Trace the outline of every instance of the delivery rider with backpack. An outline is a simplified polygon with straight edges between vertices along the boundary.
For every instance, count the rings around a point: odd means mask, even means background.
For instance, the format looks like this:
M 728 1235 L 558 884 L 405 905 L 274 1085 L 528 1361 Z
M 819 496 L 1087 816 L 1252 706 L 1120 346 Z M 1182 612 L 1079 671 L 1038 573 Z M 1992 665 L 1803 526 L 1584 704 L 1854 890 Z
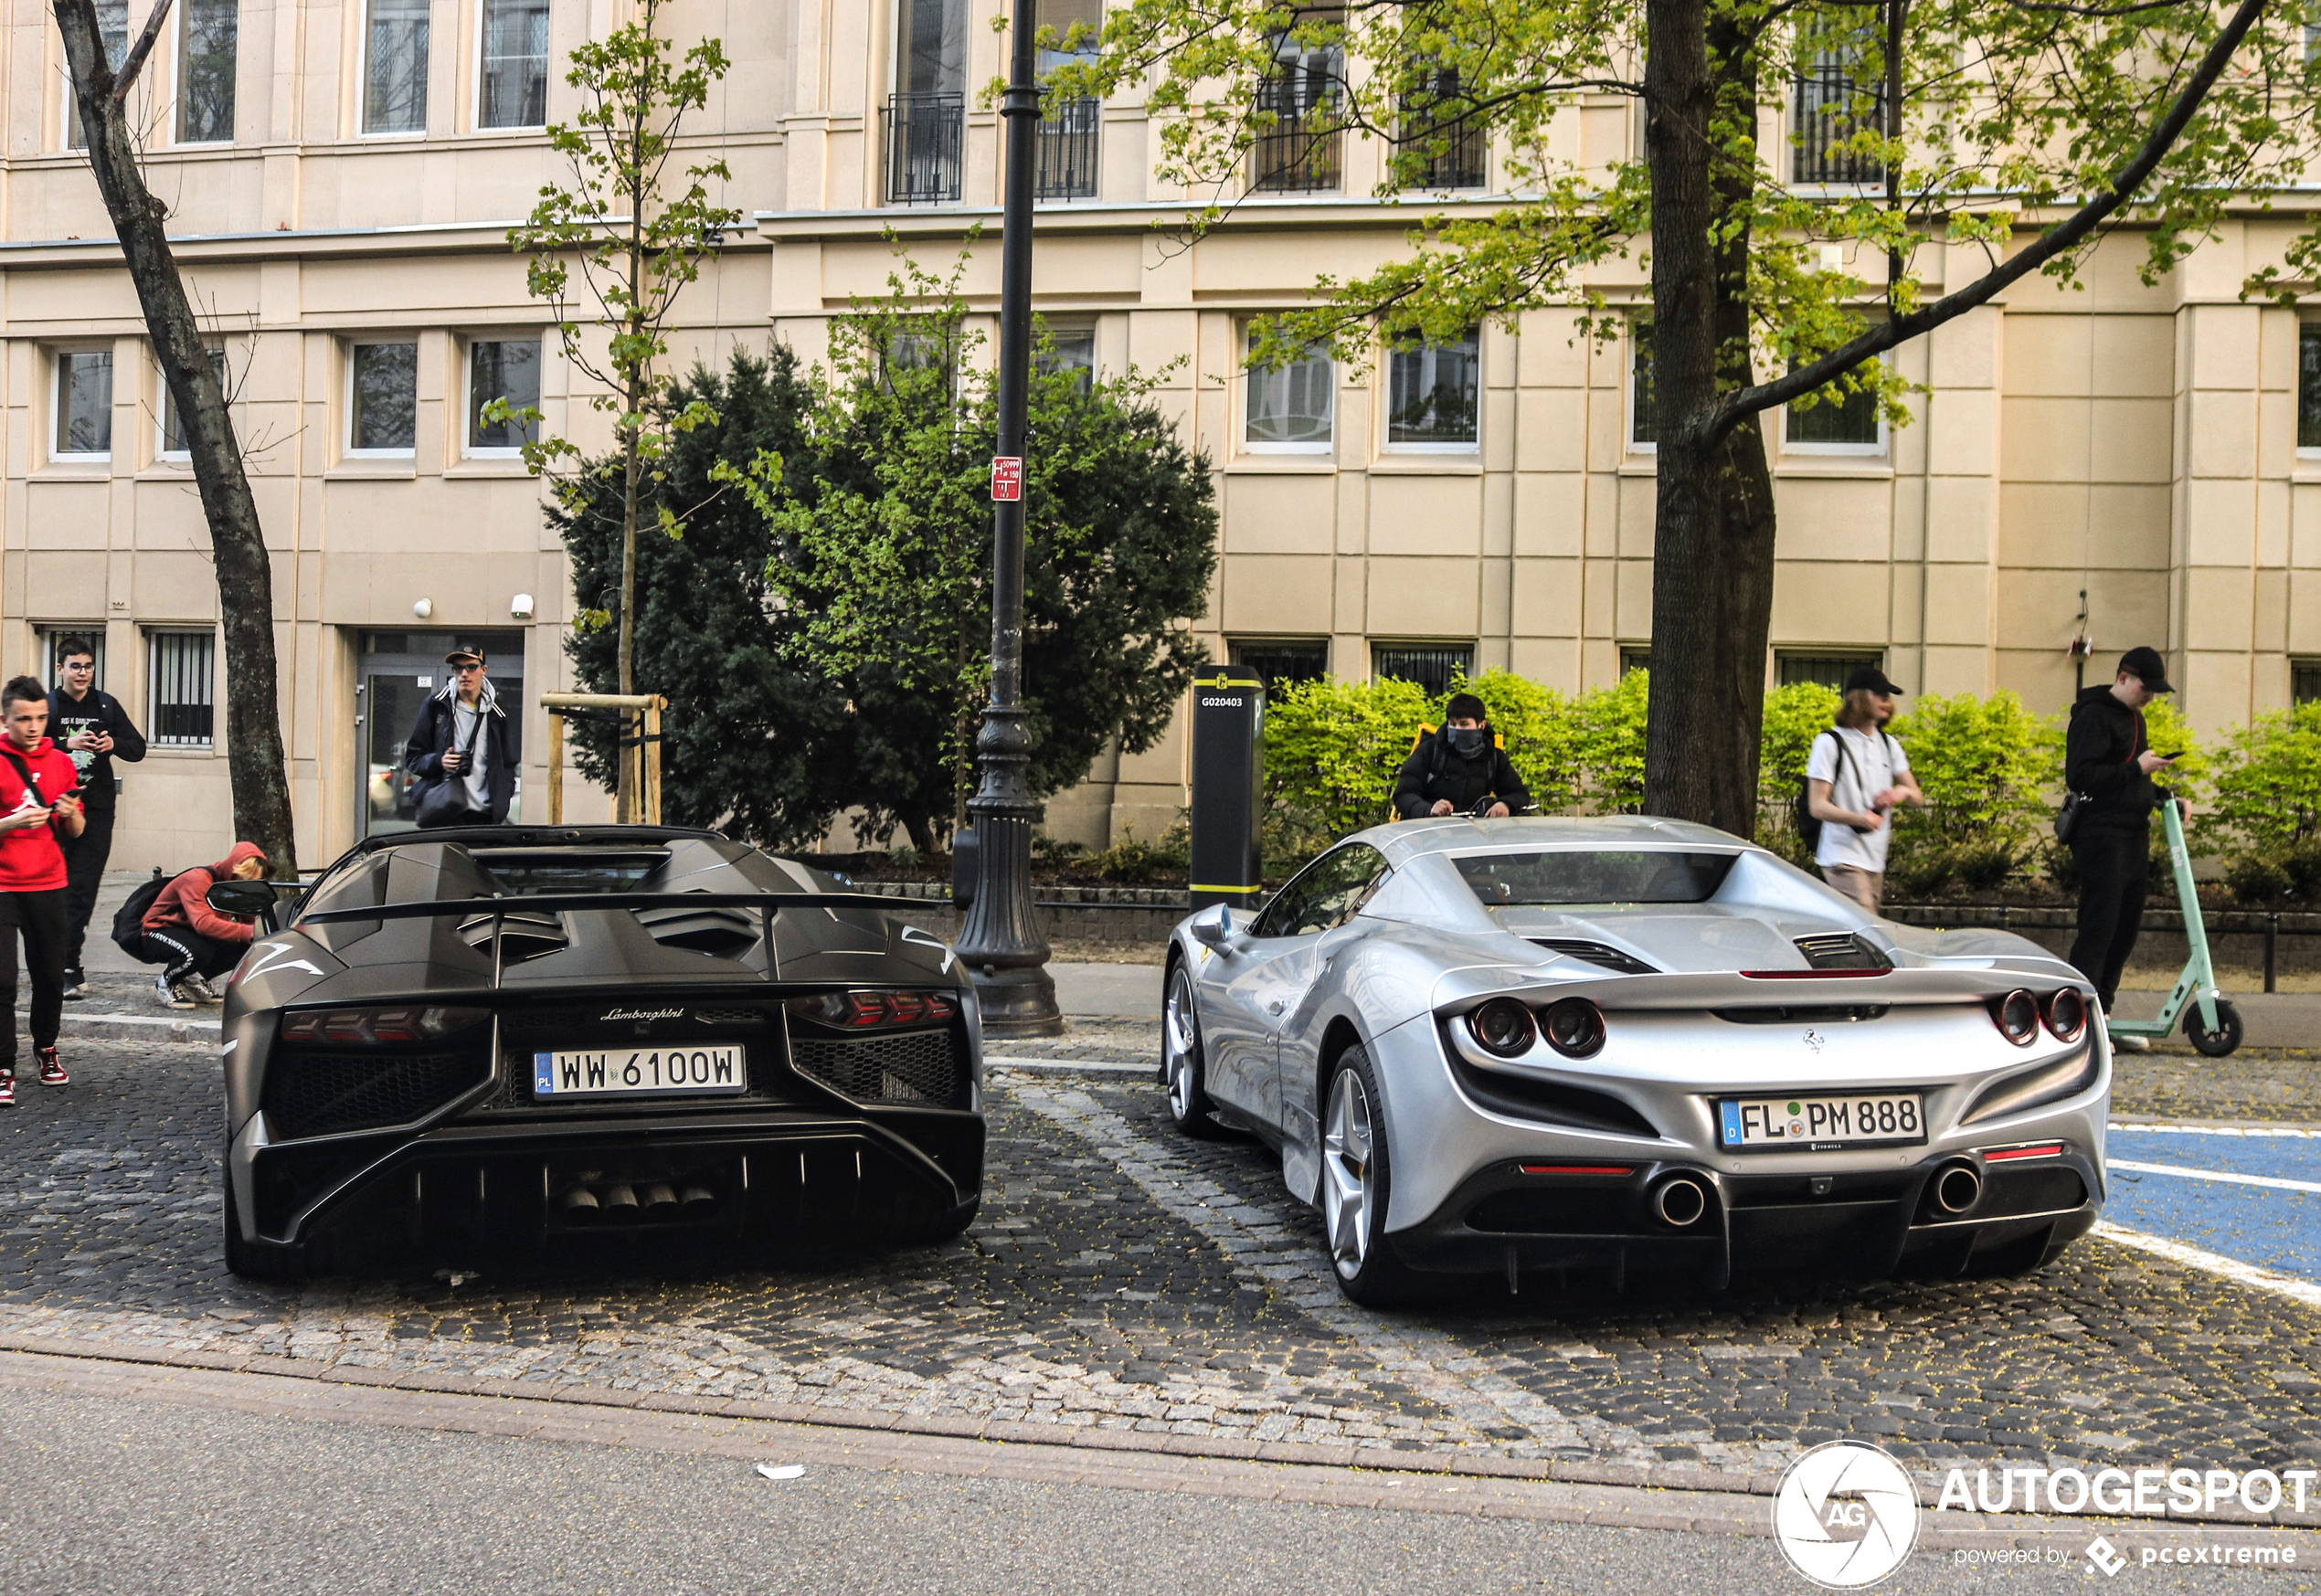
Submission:
M 1471 813 L 1488 798 L 1487 815 L 1499 818 L 1533 807 L 1532 798 L 1492 734 L 1482 700 L 1470 692 L 1452 694 L 1446 707 L 1446 724 L 1441 730 L 1424 732 L 1400 770 L 1394 796 L 1394 813 L 1403 819 Z
M 1880 912 L 1893 807 L 1906 801 L 1924 808 L 1925 800 L 1899 743 L 1882 729 L 1895 712 L 1894 697 L 1901 692 L 1876 667 L 1861 667 L 1849 675 L 1834 727 L 1818 735 L 1810 750 L 1799 819 L 1801 834 L 1811 831 L 1816 861 L 1828 883 L 1874 914 Z

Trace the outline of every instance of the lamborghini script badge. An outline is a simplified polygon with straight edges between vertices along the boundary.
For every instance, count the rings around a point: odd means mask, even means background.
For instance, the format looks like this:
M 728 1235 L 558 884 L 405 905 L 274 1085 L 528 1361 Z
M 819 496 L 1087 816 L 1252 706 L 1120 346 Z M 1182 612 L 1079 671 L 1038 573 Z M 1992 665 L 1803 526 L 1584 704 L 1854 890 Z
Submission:
M 1825 1039 L 1817 1030 L 1809 1029 L 1805 1031 L 1802 1041 L 1809 1050 L 1818 1053 L 1823 1049 Z

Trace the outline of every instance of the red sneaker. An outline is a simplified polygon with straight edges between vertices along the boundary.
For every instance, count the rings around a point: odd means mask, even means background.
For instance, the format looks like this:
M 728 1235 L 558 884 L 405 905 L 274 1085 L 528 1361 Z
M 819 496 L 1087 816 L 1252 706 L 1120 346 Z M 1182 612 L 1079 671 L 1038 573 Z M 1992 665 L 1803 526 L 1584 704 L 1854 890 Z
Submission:
M 13 1073 L 0 1073 L 0 1106 L 12 1106 L 15 1102 L 15 1080 Z
M 69 1077 L 58 1057 L 57 1050 L 54 1046 L 35 1050 L 39 1068 L 39 1079 L 45 1085 L 62 1086 L 69 1083 Z

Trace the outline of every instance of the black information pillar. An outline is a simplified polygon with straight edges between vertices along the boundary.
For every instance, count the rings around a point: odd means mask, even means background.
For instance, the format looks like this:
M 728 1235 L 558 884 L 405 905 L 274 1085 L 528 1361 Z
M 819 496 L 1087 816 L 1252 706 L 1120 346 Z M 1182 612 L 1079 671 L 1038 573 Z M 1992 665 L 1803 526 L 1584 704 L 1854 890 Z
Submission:
M 1261 892 L 1259 836 L 1264 774 L 1264 685 L 1254 673 L 1237 667 L 1219 667 L 1193 682 L 1192 790 L 1190 816 L 1190 904 L 1195 910 L 1221 902 L 1242 907 L 1251 904 Z

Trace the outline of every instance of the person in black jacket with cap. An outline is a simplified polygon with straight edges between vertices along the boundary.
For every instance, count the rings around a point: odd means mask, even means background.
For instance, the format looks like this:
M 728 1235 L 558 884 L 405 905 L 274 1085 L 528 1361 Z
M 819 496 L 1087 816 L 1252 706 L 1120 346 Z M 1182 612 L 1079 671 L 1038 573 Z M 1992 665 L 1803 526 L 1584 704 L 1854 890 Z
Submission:
M 1482 799 L 1492 798 L 1487 815 L 1501 817 L 1533 807 L 1530 793 L 1503 751 L 1496 746 L 1481 699 L 1471 693 L 1455 693 L 1447 703 L 1445 727 L 1423 735 L 1400 769 L 1394 798 L 1394 814 L 1403 819 L 1470 813 Z
M 2152 781 L 2172 758 L 2151 750 L 2141 709 L 2157 695 L 2173 692 L 2157 650 L 2139 645 L 2122 657 L 2114 683 L 2083 689 L 2073 705 L 2067 731 L 2065 780 L 2068 790 L 2082 797 L 2071 840 L 2080 880 L 2077 934 L 2068 958 L 2093 986 L 2107 1014 L 2139 934 L 2148 873 L 2149 819 L 2158 801 L 2174 801 Z M 2117 1037 L 2113 1045 L 2127 1051 L 2143 1051 L 2143 1039 Z
M 94 647 L 83 637 L 67 637 L 57 642 L 56 655 L 60 680 L 48 692 L 49 735 L 73 762 L 86 825 L 77 836 L 60 839 L 67 868 L 64 998 L 75 1000 L 85 997 L 84 940 L 110 855 L 117 807 L 113 759 L 138 763 L 145 757 L 148 744 L 117 699 L 94 686 Z

